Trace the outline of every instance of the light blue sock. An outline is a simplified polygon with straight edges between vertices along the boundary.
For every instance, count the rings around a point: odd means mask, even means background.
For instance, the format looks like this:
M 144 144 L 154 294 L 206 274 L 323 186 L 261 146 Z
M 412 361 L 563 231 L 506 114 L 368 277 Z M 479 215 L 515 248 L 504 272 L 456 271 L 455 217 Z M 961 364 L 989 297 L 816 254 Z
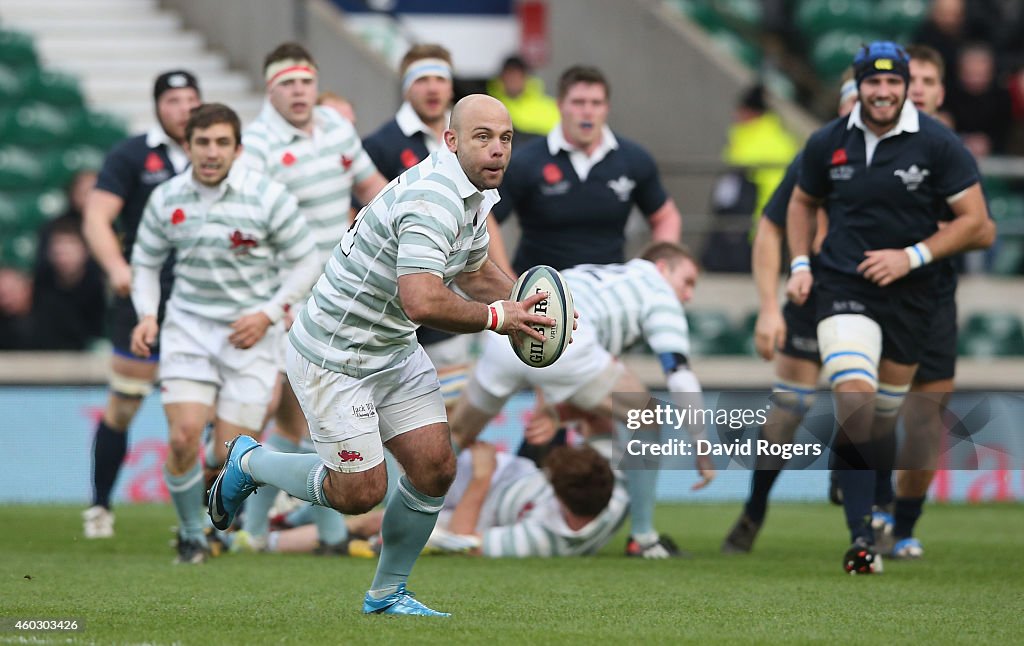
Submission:
M 397 492 L 399 480 L 403 476 L 404 472 L 397 461 L 389 451 L 385 451 L 385 460 L 388 483 L 386 494 L 383 502 L 385 507 L 390 503 L 391 499 Z
M 262 447 L 256 447 L 243 458 L 243 469 L 248 472 L 258 484 L 269 484 L 285 491 L 291 495 L 302 500 L 323 506 L 328 506 L 322 488 L 327 468 L 318 454 L 287 454 L 268 450 Z
M 191 540 L 198 540 L 205 544 L 206 540 L 203 530 L 204 526 L 203 495 L 205 484 L 201 467 L 198 462 L 188 471 L 182 475 L 176 476 L 169 473 L 164 465 L 164 478 L 179 520 L 179 530 L 182 537 Z
M 653 520 L 655 503 L 655 492 L 659 471 L 653 468 L 629 470 L 626 474 L 626 488 L 629 495 L 630 505 L 631 533 L 634 537 L 638 535 L 650 534 L 655 532 Z
M 269 484 L 261 487 L 251 496 L 246 501 L 245 512 L 242 525 L 242 529 L 253 536 L 266 536 L 269 530 L 269 512 L 276 499 L 279 489 Z M 263 445 L 266 449 L 282 453 L 297 453 L 301 449 L 298 445 L 276 433 L 272 433 Z
M 443 505 L 444 497 L 431 497 L 418 491 L 406 477 L 402 475 L 396 492 L 387 505 L 383 519 L 381 533 L 383 545 L 370 593 L 375 598 L 380 599 L 396 591 L 399 585 L 406 582 L 417 559 L 435 526 L 437 516 Z
M 304 525 L 314 523 L 314 515 L 315 505 L 302 505 L 288 514 L 285 521 L 292 527 L 298 527 Z
M 345 541 L 348 537 L 348 532 L 343 515 L 337 511 L 327 507 L 316 506 L 312 507 L 314 520 L 318 533 L 318 537 L 321 542 L 328 545 L 338 545 Z

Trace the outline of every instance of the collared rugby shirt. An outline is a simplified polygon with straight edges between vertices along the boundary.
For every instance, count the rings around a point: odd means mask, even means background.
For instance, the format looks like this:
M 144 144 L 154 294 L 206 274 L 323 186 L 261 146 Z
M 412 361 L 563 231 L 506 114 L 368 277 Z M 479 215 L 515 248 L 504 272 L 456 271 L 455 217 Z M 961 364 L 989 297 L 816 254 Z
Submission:
M 143 215 L 131 260 L 133 265 L 158 268 L 173 249 L 177 253 L 171 302 L 182 310 L 212 320 L 232 323 L 242 315 L 258 311 L 270 301 L 280 286 L 279 267 L 281 260 L 294 263 L 314 252 L 313 240 L 294 198 L 277 182 L 258 172 L 235 166 L 220 186 L 221 194 L 207 207 L 203 202 L 190 173 L 184 173 L 160 185 L 152 194 Z
M 564 271 L 563 275 L 569 285 L 576 309 L 580 315 L 579 325 L 589 325 L 595 330 L 600 344 L 614 356 L 620 356 L 626 349 L 644 341 L 655 354 L 676 353 L 689 357 L 690 347 L 687 322 L 683 308 L 674 291 L 652 262 L 635 258 L 622 265 L 581 265 Z
M 460 272 L 478 270 L 486 260 L 488 239 L 485 217 L 499 197 L 495 190 L 479 191 L 469 181 L 454 154 L 443 148 L 393 180 L 380 194 L 363 209 L 327 262 L 326 269 L 290 331 L 291 344 L 309 361 L 324 368 L 360 378 L 392 366 L 409 356 L 417 347 L 415 331 L 418 326 L 404 313 L 398 295 L 398 277 L 405 274 L 428 272 L 441 277 L 447 286 Z
M 266 173 L 273 179 L 284 184 L 297 199 L 299 207 L 314 237 L 318 254 L 326 261 L 346 230 L 353 185 L 371 176 L 376 168 L 364 150 L 359 137 L 351 123 L 330 109 L 319 106 L 314 109 L 314 130 L 312 136 L 290 125 L 267 101 L 260 114 L 243 132 L 242 140 L 244 147 L 239 163 Z

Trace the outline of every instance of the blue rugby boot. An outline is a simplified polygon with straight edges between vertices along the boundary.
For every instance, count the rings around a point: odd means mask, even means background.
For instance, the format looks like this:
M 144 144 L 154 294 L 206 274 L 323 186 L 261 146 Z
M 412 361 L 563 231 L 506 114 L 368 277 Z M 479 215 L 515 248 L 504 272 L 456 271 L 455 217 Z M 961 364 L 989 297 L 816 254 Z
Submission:
M 431 609 L 415 599 L 415 594 L 406 590 L 404 582 L 399 586 L 397 591 L 379 600 L 373 598 L 368 592 L 364 599 L 363 614 L 406 615 L 440 617 L 450 617 L 451 613 L 439 612 Z
M 250 494 L 258 488 L 251 477 L 242 470 L 240 462 L 243 455 L 261 445 L 248 435 L 240 435 L 228 444 L 228 454 L 225 463 L 209 491 L 208 512 L 214 526 L 221 531 L 226 530 L 231 524 L 242 502 Z

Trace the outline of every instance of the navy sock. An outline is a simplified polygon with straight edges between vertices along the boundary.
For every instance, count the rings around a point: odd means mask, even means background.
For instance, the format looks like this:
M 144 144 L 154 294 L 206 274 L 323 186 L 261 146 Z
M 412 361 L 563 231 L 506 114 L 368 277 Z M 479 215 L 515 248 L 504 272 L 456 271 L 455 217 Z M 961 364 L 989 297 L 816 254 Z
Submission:
M 874 505 L 880 508 L 884 511 L 890 511 L 894 500 L 894 492 L 892 478 L 893 471 L 890 469 L 880 469 L 875 471 L 876 475 Z
M 897 540 L 912 537 L 916 523 L 921 515 L 923 510 L 924 496 L 920 497 L 910 498 L 897 497 L 895 501 L 894 518 L 894 536 Z
M 756 470 L 752 472 L 751 490 L 744 508 L 744 512 L 750 519 L 759 524 L 763 522 L 766 513 L 770 491 L 780 472 L 779 470 Z
M 110 499 L 119 471 L 127 452 L 127 431 L 117 431 L 101 420 L 96 428 L 93 450 L 93 484 L 94 488 L 93 505 L 110 509 Z
M 876 474 L 873 470 L 839 470 L 838 474 L 839 484 L 843 491 L 843 505 L 852 542 L 862 537 L 873 543 L 873 534 L 870 524 Z

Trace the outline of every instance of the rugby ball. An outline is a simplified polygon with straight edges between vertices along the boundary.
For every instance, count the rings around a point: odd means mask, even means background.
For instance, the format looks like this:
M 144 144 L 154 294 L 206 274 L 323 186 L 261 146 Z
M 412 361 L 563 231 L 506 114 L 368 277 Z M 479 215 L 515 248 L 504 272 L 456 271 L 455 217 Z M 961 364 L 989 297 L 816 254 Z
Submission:
M 510 336 L 509 340 L 517 356 L 527 365 L 540 368 L 553 364 L 561 355 L 571 341 L 574 316 L 574 305 L 568 285 L 558 271 L 548 265 L 540 265 L 531 268 L 522 274 L 513 287 L 510 300 L 521 301 L 539 292 L 548 292 L 551 296 L 533 306 L 532 313 L 547 316 L 555 320 L 555 325 L 551 327 L 539 326 L 535 328 L 546 337 L 543 342 L 525 335 L 519 335 L 518 339 Z

